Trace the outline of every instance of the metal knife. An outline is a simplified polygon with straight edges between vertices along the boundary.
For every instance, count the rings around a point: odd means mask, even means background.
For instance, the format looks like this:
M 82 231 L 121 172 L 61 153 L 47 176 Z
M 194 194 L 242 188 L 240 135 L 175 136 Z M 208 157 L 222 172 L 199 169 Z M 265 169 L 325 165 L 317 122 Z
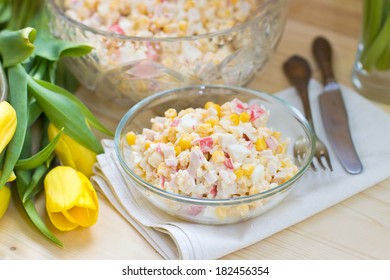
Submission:
M 334 151 L 347 172 L 351 174 L 358 174 L 363 171 L 363 167 L 355 148 L 352 139 L 349 126 L 348 115 L 341 92 L 340 87 L 334 76 L 332 66 L 332 49 L 328 40 L 323 37 L 318 37 L 313 40 L 312 48 L 313 54 L 323 76 L 324 88 L 323 92 L 319 95 L 319 102 L 323 124 Z

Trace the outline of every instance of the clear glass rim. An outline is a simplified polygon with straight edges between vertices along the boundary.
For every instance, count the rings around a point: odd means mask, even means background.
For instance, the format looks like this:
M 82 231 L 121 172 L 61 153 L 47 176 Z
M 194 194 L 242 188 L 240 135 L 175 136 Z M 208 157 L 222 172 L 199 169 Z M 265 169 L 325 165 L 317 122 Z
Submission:
M 103 36 L 115 38 L 124 40 L 137 41 L 149 41 L 153 42 L 166 41 L 175 41 L 179 40 L 188 41 L 214 37 L 217 36 L 221 36 L 229 34 L 229 33 L 243 29 L 250 25 L 264 15 L 260 12 L 265 9 L 270 5 L 279 2 L 287 2 L 287 0 L 265 0 L 265 2 L 259 5 L 255 11 L 255 16 L 244 22 L 234 26 L 231 28 L 218 31 L 193 36 L 171 37 L 149 37 L 131 36 L 114 33 L 106 31 L 86 25 L 67 16 L 61 8 L 57 5 L 56 0 L 48 0 L 48 5 L 55 11 L 56 15 L 62 18 L 80 28 Z
M 115 151 L 120 164 L 127 174 L 137 183 L 145 189 L 163 197 L 169 199 L 184 203 L 213 206 L 220 205 L 234 205 L 251 202 L 266 198 L 288 189 L 299 179 L 309 167 L 310 163 L 314 156 L 315 148 L 315 135 L 309 123 L 300 111 L 279 97 L 262 92 L 237 86 L 223 85 L 191 85 L 159 92 L 144 99 L 132 107 L 123 117 L 120 121 L 116 130 L 114 140 Z M 302 125 L 309 138 L 309 144 L 311 148 L 310 153 L 300 169 L 296 175 L 287 181 L 274 188 L 253 195 L 236 198 L 226 199 L 219 199 L 197 198 L 180 195 L 169 192 L 155 186 L 145 181 L 133 172 L 131 168 L 127 164 L 121 153 L 121 139 L 124 127 L 128 119 L 134 115 L 138 111 L 152 101 L 170 94 L 174 92 L 193 89 L 207 89 L 205 88 L 225 89 L 237 91 L 243 91 L 263 99 L 274 101 L 286 107 Z

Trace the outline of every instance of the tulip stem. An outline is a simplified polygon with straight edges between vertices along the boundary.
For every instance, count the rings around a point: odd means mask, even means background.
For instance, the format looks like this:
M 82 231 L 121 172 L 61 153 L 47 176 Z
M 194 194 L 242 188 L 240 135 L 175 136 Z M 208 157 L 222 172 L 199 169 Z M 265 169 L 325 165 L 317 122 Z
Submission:
M 365 70 L 370 71 L 375 67 L 381 70 L 387 70 L 390 66 L 390 50 L 389 46 L 390 42 L 390 16 L 389 12 L 390 8 L 390 0 L 374 0 L 376 1 L 365 0 L 363 8 L 363 30 L 362 39 L 363 49 L 360 60 Z

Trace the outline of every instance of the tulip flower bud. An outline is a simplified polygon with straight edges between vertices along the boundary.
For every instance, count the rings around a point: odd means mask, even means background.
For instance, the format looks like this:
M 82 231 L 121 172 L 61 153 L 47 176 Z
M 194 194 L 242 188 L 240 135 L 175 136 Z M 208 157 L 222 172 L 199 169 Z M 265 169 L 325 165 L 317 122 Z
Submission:
M 61 161 L 63 165 L 69 166 L 83 173 L 88 177 L 89 177 L 93 174 L 92 169 L 93 166 L 96 161 L 96 153 L 83 146 L 64 133 L 63 133 L 60 138 L 55 148 L 55 152 Z M 48 134 L 50 141 L 58 134 L 59 130 L 54 124 L 50 123 L 48 129 Z
M 0 190 L 0 218 L 3 216 L 7 209 L 10 201 L 11 195 L 11 194 L 10 190 L 8 186 L 3 186 Z
M 69 231 L 74 229 L 79 226 L 88 227 L 96 223 L 98 215 L 98 199 L 94 188 L 88 178 L 82 173 L 68 166 L 58 166 L 49 171 L 44 180 L 44 184 L 46 201 L 46 210 L 51 221 L 55 227 L 62 231 Z
M 1 103 L 0 101 L 0 153 L 2 152 L 4 148 L 5 148 L 12 138 L 15 132 L 17 123 L 16 113 L 13 107 L 6 101 L 2 101 Z
M 4 187 L 0 188 L 0 218 L 3 216 L 7 209 L 10 201 L 11 194 L 10 190 L 8 186 L 2 186 Z M 16 178 L 15 174 L 13 171 L 12 173 L 8 179 L 7 181 L 10 182 L 15 180 Z M 0 174 L 1 176 L 1 172 L 0 170 Z

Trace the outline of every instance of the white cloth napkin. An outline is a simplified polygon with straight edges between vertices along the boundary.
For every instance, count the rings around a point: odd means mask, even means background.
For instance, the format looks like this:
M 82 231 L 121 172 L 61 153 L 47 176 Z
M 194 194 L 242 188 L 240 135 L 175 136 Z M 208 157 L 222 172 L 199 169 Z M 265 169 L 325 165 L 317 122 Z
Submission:
M 346 173 L 333 152 L 324 130 L 320 116 L 318 98 L 323 87 L 313 79 L 310 83 L 310 94 L 314 124 L 318 135 L 328 147 L 335 172 L 320 171 L 316 172 L 309 171 L 304 175 L 299 183 L 300 187 L 293 190 L 286 199 L 277 206 L 261 216 L 238 224 L 218 226 L 211 226 L 191 223 L 179 220 L 163 213 L 154 207 L 131 187 L 131 183 L 125 179 L 115 155 L 112 140 L 102 140 L 106 152 L 98 156 L 98 160 L 92 180 L 97 189 L 101 191 L 130 224 L 134 226 L 165 259 L 216 259 L 257 242 L 305 219 L 347 198 L 368 188 L 390 176 L 390 115 L 385 112 L 349 88 L 342 86 L 343 97 L 348 111 L 353 140 L 364 167 L 363 173 L 356 175 L 350 175 Z M 301 103 L 296 92 L 292 87 L 275 95 L 293 104 L 297 109 L 302 109 Z

